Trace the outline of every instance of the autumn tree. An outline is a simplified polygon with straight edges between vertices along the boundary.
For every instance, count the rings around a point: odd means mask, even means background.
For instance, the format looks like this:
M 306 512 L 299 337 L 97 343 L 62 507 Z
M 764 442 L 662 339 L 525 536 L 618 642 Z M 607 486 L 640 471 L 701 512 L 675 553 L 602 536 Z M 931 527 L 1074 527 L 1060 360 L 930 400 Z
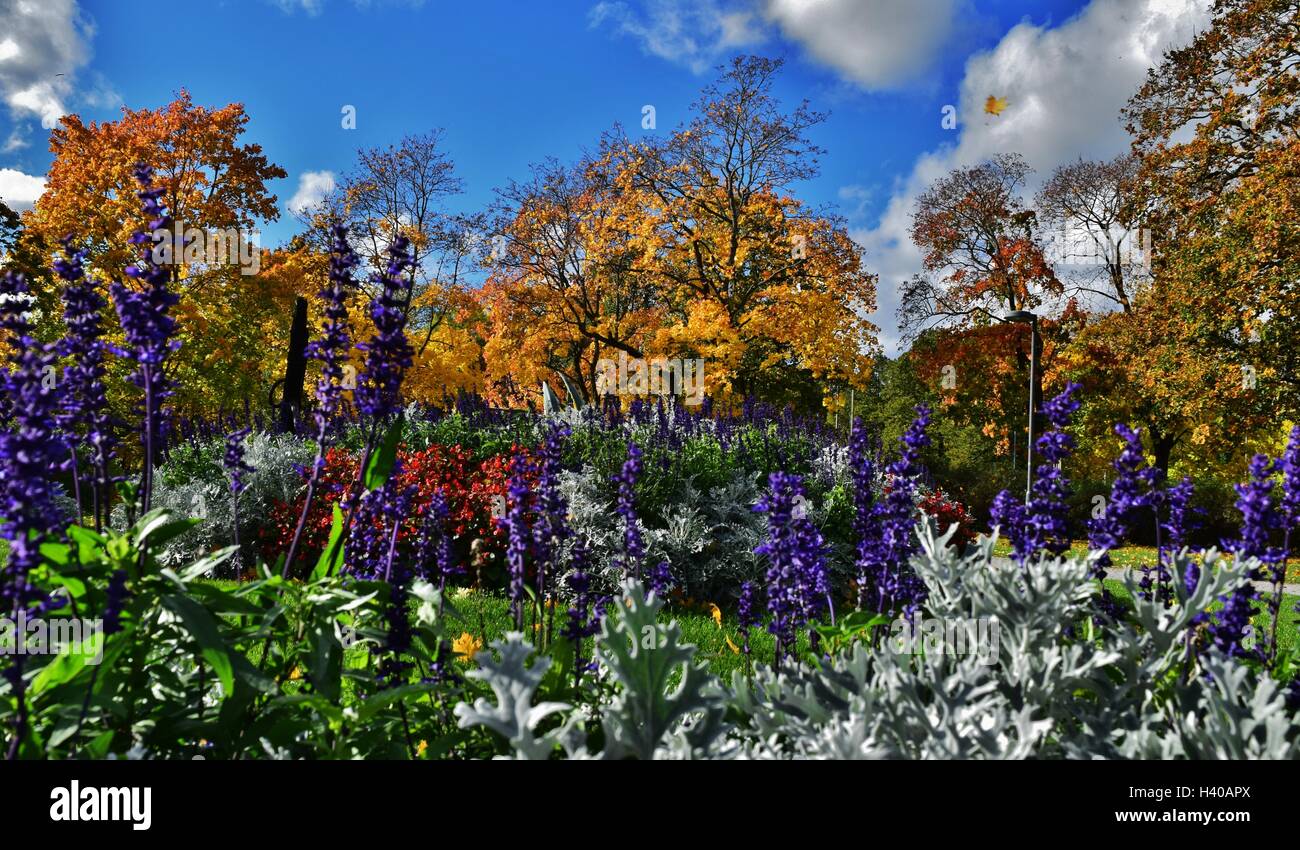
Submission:
M 354 248 L 374 271 L 382 271 L 386 261 L 385 252 L 396 235 L 405 235 L 411 241 L 416 261 L 410 272 L 413 291 L 428 284 L 436 256 L 444 246 L 440 238 L 447 237 L 445 201 L 463 190 L 463 183 L 455 174 L 454 164 L 443 149 L 443 130 L 436 129 L 425 133 L 405 136 L 397 144 L 358 150 L 354 167 L 340 178 L 335 189 L 326 196 L 318 207 L 304 212 L 306 217 L 338 220 L 347 225 Z
M 1033 310 L 1061 292 L 1063 287 L 1045 258 L 1034 211 L 1027 208 L 1020 195 L 1031 169 L 1019 154 L 1002 154 L 976 166 L 956 169 L 933 184 L 915 200 L 910 238 L 924 253 L 924 272 L 903 285 L 898 316 L 906 340 L 933 326 L 983 324 L 1000 319 L 1006 311 Z
M 1005 313 L 1018 310 L 1056 311 L 1063 289 L 1045 255 L 1035 212 L 1026 207 L 1021 195 L 1031 169 L 1018 154 L 1003 154 L 975 166 L 959 168 L 933 183 L 915 202 L 910 238 L 924 252 L 923 271 L 902 285 L 898 315 L 905 342 L 914 340 L 934 329 L 946 329 L 931 340 L 946 343 L 942 349 L 928 348 L 920 368 L 931 376 L 935 365 L 951 367 L 961 382 L 978 378 L 981 391 L 966 396 L 967 403 L 956 409 L 1005 445 L 1011 432 L 1028 412 L 1027 383 L 1031 354 L 1031 334 L 1022 325 L 986 330 L 1003 321 Z M 980 361 L 995 353 L 1005 360 L 991 369 L 962 359 L 976 353 Z M 1034 374 L 1036 399 L 1043 399 L 1044 368 Z M 1052 351 L 1045 351 L 1044 366 L 1050 368 Z M 1046 331 L 1049 323 L 1040 319 L 1040 330 Z M 980 343 L 995 343 L 991 350 Z
M 277 198 L 266 189 L 266 181 L 288 176 L 282 168 L 268 161 L 258 144 L 239 144 L 249 118 L 240 103 L 214 109 L 196 105 L 183 89 L 175 100 L 159 110 L 124 110 L 119 121 L 86 124 L 75 114 L 64 117 L 50 135 L 50 151 L 55 155 L 46 178 L 47 187 L 28 217 L 28 226 L 51 244 L 68 233 L 76 236 L 90 253 L 90 266 L 110 279 L 123 279 L 122 270 L 136 258 L 136 248 L 127 242 L 133 231 L 148 227 L 142 219 L 132 168 L 141 161 L 155 168 L 155 185 L 164 190 L 162 201 L 175 221 L 185 226 L 208 230 L 239 229 L 249 239 L 257 221 L 278 219 Z
M 607 145 L 626 189 L 619 196 L 637 233 L 638 269 L 652 275 L 663 294 L 668 322 L 656 345 L 667 356 L 706 356 L 718 380 L 714 390 L 810 402 L 801 389 L 833 399 L 832 387 L 865 382 L 876 345 L 876 328 L 862 317 L 875 308 L 875 279 L 861 268 L 861 253 L 838 218 L 807 207 L 792 196 L 796 184 L 817 175 L 820 149 L 807 138 L 807 131 L 825 118 L 804 103 L 785 112 L 772 91 L 781 61 L 744 56 L 733 61 L 695 103 L 693 119 L 664 139 L 633 143 L 621 139 Z
M 283 366 L 282 337 L 287 335 L 294 292 L 261 275 L 261 250 L 247 251 L 255 222 L 277 218 L 276 197 L 267 190 L 266 181 L 287 176 L 283 169 L 269 162 L 258 145 L 240 143 L 249 117 L 238 103 L 215 109 L 195 105 L 184 90 L 175 101 L 158 110 L 124 110 L 119 121 L 86 124 L 76 115 L 65 116 L 51 134 L 51 149 L 55 156 L 46 179 L 47 189 L 24 218 L 28 238 L 39 240 L 45 264 L 61 237 L 69 233 L 89 252 L 88 273 L 101 280 L 130 281 L 122 270 L 138 257 L 138 248 L 127 241 L 134 231 L 146 229 L 131 168 L 140 161 L 155 168 L 155 185 L 164 190 L 162 201 L 179 226 L 205 232 L 238 231 L 238 240 L 225 242 L 224 249 L 243 247 L 248 264 L 189 258 L 179 251 L 175 253 L 176 289 L 182 298 L 175 310 L 182 347 L 171 362 L 180 386 L 173 403 L 178 412 L 198 414 L 260 406 L 268 385 L 267 376 Z M 53 305 L 42 313 L 57 334 L 58 294 L 52 284 L 46 292 Z M 115 362 L 113 369 L 127 369 L 127 363 Z
M 457 340 L 455 358 L 464 366 L 479 358 L 475 352 L 459 347 L 474 338 L 465 334 L 466 326 L 443 328 L 444 323 L 455 324 L 466 319 L 467 275 L 475 269 L 487 226 L 481 216 L 453 215 L 446 206 L 448 200 L 463 191 L 463 182 L 456 176 L 454 165 L 444 149 L 443 130 L 437 129 L 425 133 L 408 135 L 395 144 L 358 150 L 355 164 L 317 206 L 298 212 L 307 229 L 305 235 L 317 250 L 326 250 L 331 226 L 339 221 L 348 227 L 350 241 L 371 272 L 382 272 L 387 262 L 386 250 L 397 234 L 408 237 L 416 262 L 410 266 L 402 304 L 416 349 L 415 372 L 426 372 L 437 362 L 429 356 L 431 344 L 437 349 Z M 481 365 L 442 388 L 432 384 L 455 376 L 435 367 L 438 378 L 428 373 L 417 379 L 423 400 L 436 401 L 446 392 L 481 384 Z M 373 296 L 367 274 L 361 274 L 358 283 L 362 291 Z
M 1205 385 L 1208 394 L 1225 383 L 1245 382 L 1276 415 L 1296 418 L 1300 411 L 1300 294 L 1294 284 L 1300 277 L 1300 33 L 1300 3 L 1295 0 L 1215 0 L 1211 25 L 1184 48 L 1168 51 L 1124 111 L 1140 165 L 1137 184 L 1155 238 L 1154 283 L 1178 320 L 1166 324 L 1164 342 L 1207 359 L 1202 368 L 1220 375 Z M 1202 399 L 1208 411 L 1215 398 Z
M 650 276 L 637 268 L 634 245 L 619 193 L 626 191 L 613 177 L 609 160 L 585 160 L 569 167 L 552 158 L 533 167 L 531 177 L 500 190 L 495 212 L 495 243 L 487 260 L 494 271 L 483 294 L 490 308 L 494 330 L 485 352 L 494 376 L 511 375 L 513 385 L 535 387 L 552 372 L 561 374 L 590 401 L 597 393 L 597 363 L 620 352 L 642 358 L 652 334 L 662 322 L 662 299 Z
M 1135 290 L 1150 279 L 1150 231 L 1140 228 L 1140 213 L 1134 197 L 1139 160 L 1129 152 L 1104 162 L 1080 160 L 1057 167 L 1035 197 L 1035 207 L 1042 224 L 1053 231 L 1051 253 L 1067 294 L 1084 297 L 1092 305 L 1131 312 Z

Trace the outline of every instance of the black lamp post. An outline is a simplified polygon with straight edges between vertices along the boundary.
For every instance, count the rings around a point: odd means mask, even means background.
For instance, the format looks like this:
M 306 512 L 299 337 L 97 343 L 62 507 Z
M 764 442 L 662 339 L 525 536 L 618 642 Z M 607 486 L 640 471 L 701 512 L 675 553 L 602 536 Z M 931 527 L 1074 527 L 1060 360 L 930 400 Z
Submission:
M 1031 329 L 1031 347 L 1029 389 L 1029 416 L 1027 448 L 1027 474 L 1026 505 L 1029 501 L 1033 480 L 1034 430 L 1035 417 L 1038 400 L 1035 392 L 1041 344 L 1038 330 L 1036 314 L 1025 310 L 1017 310 L 1006 314 L 1005 321 L 1016 323 L 1028 323 Z

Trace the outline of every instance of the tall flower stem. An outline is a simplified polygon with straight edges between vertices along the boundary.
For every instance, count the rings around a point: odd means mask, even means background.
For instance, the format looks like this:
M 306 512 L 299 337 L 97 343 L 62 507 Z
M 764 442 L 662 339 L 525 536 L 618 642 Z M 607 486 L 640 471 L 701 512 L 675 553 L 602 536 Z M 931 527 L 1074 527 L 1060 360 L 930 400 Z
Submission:
M 316 390 L 317 408 L 314 414 L 317 427 L 315 454 L 303 504 L 282 570 L 282 577 L 288 576 L 294 563 L 318 485 L 328 443 L 329 430 L 340 406 L 345 362 L 351 345 L 348 330 L 347 300 L 352 284 L 352 271 L 359 262 L 348 241 L 346 228 L 336 224 L 331 231 L 331 247 L 328 285 L 319 293 L 324 303 L 325 320 L 322 329 L 323 337 L 308 346 L 307 356 L 322 362 L 322 369 Z

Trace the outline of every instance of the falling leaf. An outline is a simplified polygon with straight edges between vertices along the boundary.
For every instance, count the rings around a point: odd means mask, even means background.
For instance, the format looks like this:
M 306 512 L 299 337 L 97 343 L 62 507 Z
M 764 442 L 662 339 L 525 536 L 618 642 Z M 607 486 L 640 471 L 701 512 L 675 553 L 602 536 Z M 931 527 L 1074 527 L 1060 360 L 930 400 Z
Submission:
M 726 637 L 726 643 L 730 650 L 735 654 L 740 654 L 741 651 L 739 647 L 732 641 L 730 637 Z
M 473 656 L 483 648 L 483 642 L 476 638 L 466 631 L 459 637 L 454 640 L 451 647 L 459 659 L 467 661 L 472 660 Z
M 417 757 L 423 757 L 428 748 L 428 744 L 427 740 L 422 739 L 417 746 Z
M 1000 115 L 1007 106 L 1009 102 L 1004 98 L 1000 98 L 993 96 L 989 96 L 986 100 L 984 107 L 985 112 L 992 115 Z
M 722 613 L 719 607 L 713 603 L 709 603 L 708 607 L 712 618 L 718 627 L 722 629 Z
M 300 667 L 295 666 L 291 672 L 289 676 L 289 680 L 297 680 L 301 679 L 302 675 Z

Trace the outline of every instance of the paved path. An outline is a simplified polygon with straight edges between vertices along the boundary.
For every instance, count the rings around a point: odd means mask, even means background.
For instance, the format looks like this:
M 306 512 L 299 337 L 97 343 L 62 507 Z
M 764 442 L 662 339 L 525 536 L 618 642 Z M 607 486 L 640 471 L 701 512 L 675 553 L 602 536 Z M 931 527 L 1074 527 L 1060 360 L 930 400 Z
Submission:
M 1135 581 L 1140 580 L 1141 576 L 1140 569 L 1128 567 L 1111 567 L 1106 570 L 1107 578 L 1123 582 L 1126 573 L 1132 572 Z M 1283 584 L 1283 594 L 1300 596 L 1300 584 Z M 998 566 L 1011 566 L 1014 562 L 1009 558 L 999 556 L 993 556 L 992 563 Z M 1272 583 L 1264 581 L 1251 582 L 1258 590 L 1272 592 Z

